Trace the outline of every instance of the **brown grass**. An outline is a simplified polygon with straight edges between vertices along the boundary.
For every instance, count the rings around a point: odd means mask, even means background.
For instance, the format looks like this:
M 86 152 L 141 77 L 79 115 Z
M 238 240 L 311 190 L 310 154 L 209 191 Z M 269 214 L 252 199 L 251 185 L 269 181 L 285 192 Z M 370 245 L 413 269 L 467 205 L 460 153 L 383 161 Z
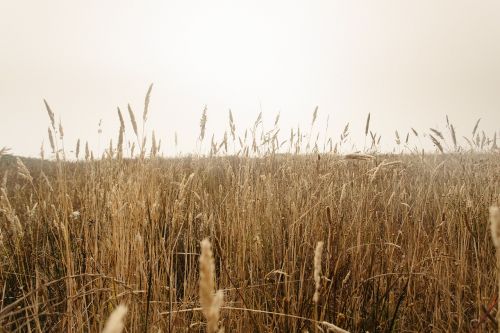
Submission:
M 213 332 L 222 326 L 229 332 L 368 331 L 372 332 L 409 331 L 487 332 L 495 329 L 493 305 L 497 291 L 495 250 L 488 224 L 488 207 L 499 203 L 500 159 L 497 152 L 468 152 L 459 146 L 456 153 L 432 154 L 412 154 L 384 155 L 371 151 L 344 156 L 332 153 L 292 154 L 278 153 L 276 132 L 259 136 L 259 122 L 247 136 L 233 134 L 223 140 L 241 140 L 241 150 L 232 156 L 157 158 L 158 149 L 148 158 L 142 145 L 140 159 L 113 158 L 113 152 L 97 160 L 86 143 L 84 162 L 16 159 L 7 155 L 0 157 L 1 192 L 0 201 L 0 287 L 2 291 L 0 325 L 6 331 L 62 331 L 66 332 L 99 331 L 113 310 L 121 303 L 129 308 L 124 320 L 125 332 Z M 284 149 L 300 151 L 302 136 L 292 135 Z M 200 146 L 205 134 L 206 109 L 201 122 Z M 216 286 L 224 292 L 224 307 L 215 293 Z M 346 125 L 338 150 L 349 135 Z M 134 116 L 130 113 L 134 134 L 138 136 Z M 317 242 L 323 242 L 322 248 L 315 251 Z M 251 158 L 252 150 L 261 154 Z M 208 236 L 213 247 L 204 241 Z

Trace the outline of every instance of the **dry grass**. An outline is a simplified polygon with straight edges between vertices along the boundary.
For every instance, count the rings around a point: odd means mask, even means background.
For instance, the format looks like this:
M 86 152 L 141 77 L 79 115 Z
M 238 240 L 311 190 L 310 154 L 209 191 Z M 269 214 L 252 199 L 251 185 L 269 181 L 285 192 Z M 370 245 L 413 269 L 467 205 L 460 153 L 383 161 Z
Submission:
M 219 291 L 214 294 L 215 286 L 215 265 L 211 245 L 208 239 L 204 239 L 201 243 L 201 248 L 199 276 L 199 297 L 203 313 L 207 321 L 207 333 L 214 333 L 219 332 L 219 326 L 220 309 L 223 303 L 223 292 Z
M 0 170 L 3 177 L 0 204 L 0 286 L 2 293 L 0 324 L 6 331 L 99 331 L 118 304 L 127 305 L 128 313 L 119 312 L 118 328 L 123 317 L 125 332 L 214 332 L 223 326 L 227 332 L 273 332 L 332 331 L 370 332 L 491 331 L 496 325 L 493 321 L 497 288 L 495 250 L 488 224 L 488 207 L 499 203 L 500 159 L 497 152 L 468 152 L 452 143 L 457 153 L 380 155 L 373 150 L 345 157 L 335 154 L 278 154 L 277 134 L 271 130 L 267 135 L 251 137 L 249 146 L 243 137 L 238 156 L 187 157 L 171 159 L 147 158 L 131 107 L 129 110 L 141 157 L 127 160 L 115 151 L 108 152 L 104 159 L 96 160 L 86 144 L 86 162 L 15 159 L 7 155 L 0 158 Z M 293 152 L 301 151 L 297 136 L 293 131 L 287 147 Z M 205 135 L 206 109 L 200 125 L 200 148 Z M 238 141 L 231 114 L 231 136 Z M 319 146 L 312 137 L 307 140 L 311 147 Z M 444 151 L 444 140 L 433 137 Z M 54 142 L 54 149 L 64 152 L 61 144 Z M 253 150 L 260 157 L 250 157 Z
M 500 292 L 500 210 L 498 206 L 490 206 L 490 224 L 492 240 L 495 246 L 496 250 L 496 258 L 497 260 L 496 265 L 497 277 L 499 288 L 499 294 Z M 500 311 L 497 311 L 496 321 L 499 322 L 500 318 Z M 499 332 L 500 332 L 500 327 L 498 328 Z M 498 300 L 498 295 L 497 298 Z
M 314 258 L 314 274 L 315 288 L 315 292 L 313 297 L 313 301 L 314 303 L 318 303 L 320 295 L 321 279 L 321 265 L 322 255 L 324 243 L 322 242 L 318 242 L 316 246 Z

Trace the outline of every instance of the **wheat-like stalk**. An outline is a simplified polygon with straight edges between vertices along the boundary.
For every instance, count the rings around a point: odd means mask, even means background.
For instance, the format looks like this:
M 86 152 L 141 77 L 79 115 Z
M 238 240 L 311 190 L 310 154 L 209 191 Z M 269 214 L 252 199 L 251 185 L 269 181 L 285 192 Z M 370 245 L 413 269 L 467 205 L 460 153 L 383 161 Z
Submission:
M 158 151 L 158 147 L 156 139 L 155 133 L 153 130 L 152 135 L 151 152 L 151 157 L 155 157 L 157 155 Z
M 492 239 L 496 249 L 496 266 L 497 264 L 496 270 L 499 290 L 498 291 L 500 295 L 500 265 L 499 267 L 500 259 L 500 208 L 497 206 L 491 206 L 489 210 L 490 216 L 490 227 Z M 497 321 L 500 321 L 500 311 L 497 311 Z M 500 325 L 497 331 L 500 333 Z
M 450 124 L 450 130 L 452 138 L 452 141 L 456 150 L 457 146 L 456 132 L 454 127 L 453 124 Z
M 479 124 L 481 120 L 481 118 L 479 118 L 475 124 L 475 125 L 472 132 L 472 137 L 474 137 L 478 128 Z
M 200 121 L 200 133 L 199 137 L 200 141 L 203 141 L 205 134 L 207 119 L 207 106 L 205 106 L 203 110 L 202 115 Z
M 117 108 L 118 115 L 120 123 L 119 134 L 117 148 L 117 154 L 119 159 L 122 158 L 123 154 L 123 146 L 125 127 L 124 121 L 120 108 Z
M 18 175 L 22 178 L 26 180 L 31 183 L 33 180 L 33 179 L 29 171 L 25 165 L 20 158 L 16 158 L 16 160 Z
M 90 154 L 88 142 L 86 142 L 85 145 L 85 159 L 86 161 L 89 160 L 90 156 Z
M 236 129 L 233 116 L 231 110 L 229 110 L 229 125 L 231 133 L 232 139 L 234 141 L 236 137 Z
M 134 114 L 130 105 L 129 103 L 127 107 L 129 114 L 130 118 L 134 133 L 138 139 L 138 132 L 136 120 Z
M 53 153 L 55 152 L 55 146 L 53 137 L 52 132 L 52 131 L 49 126 L 48 131 L 48 133 L 50 145 Z
M 368 114 L 365 126 L 365 135 L 366 137 L 369 131 L 370 121 L 371 115 L 369 112 Z
M 151 94 L 153 86 L 153 83 L 151 83 L 148 89 L 145 99 L 144 106 L 143 119 L 143 123 L 145 123 L 147 119 L 149 107 L 150 99 Z
M 316 121 L 318 113 L 318 108 L 320 107 L 316 106 L 313 112 L 313 116 L 311 125 L 315 125 L 314 124 Z
M 43 100 L 48 114 L 50 119 L 52 128 L 55 129 L 55 118 L 54 113 L 51 109 L 49 105 L 45 99 Z
M 118 305 L 109 317 L 102 332 L 103 333 L 121 333 L 124 328 L 124 323 L 123 321 L 125 316 L 127 312 L 127 307 L 123 305 Z
M 215 286 L 215 266 L 210 241 L 206 238 L 201 243 L 201 255 L 199 260 L 200 264 L 199 290 L 200 302 L 204 316 L 207 320 L 207 333 L 213 333 L 220 332 L 218 329 L 218 325 L 220 314 L 220 308 L 223 303 L 223 292 L 219 291 L 214 294 Z
M 8 198 L 6 190 L 6 180 L 4 177 L 4 183 L 0 189 L 0 213 L 4 214 L 8 222 L 10 223 L 9 230 L 13 237 L 16 241 L 20 239 L 24 234 L 23 228 L 19 219 Z
M 120 123 L 120 127 L 124 127 L 125 126 L 124 121 L 124 120 L 123 116 L 119 107 L 117 107 L 117 111 Z
M 318 303 L 320 294 L 319 292 L 321 285 L 321 261 L 324 243 L 322 241 L 318 242 L 315 250 L 314 261 L 314 274 L 315 288 L 315 292 L 313 297 L 313 301 L 314 303 Z
M 80 149 L 80 139 L 78 139 L 77 142 L 75 152 L 76 159 L 80 158 L 79 157 Z
M 444 153 L 444 150 L 441 144 L 433 135 L 429 135 L 432 141 L 437 148 L 438 148 L 441 153 Z
M 61 120 L 59 120 L 59 137 L 61 141 L 63 140 L 64 136 L 64 128 L 63 128 Z
M 443 134 L 439 131 L 433 128 L 430 128 L 430 132 L 431 131 L 438 137 L 442 140 L 444 140 L 444 138 Z
M 490 228 L 493 242 L 498 251 L 499 250 L 500 244 L 500 211 L 499 207 L 495 206 L 491 206 L 489 210 L 490 216 Z

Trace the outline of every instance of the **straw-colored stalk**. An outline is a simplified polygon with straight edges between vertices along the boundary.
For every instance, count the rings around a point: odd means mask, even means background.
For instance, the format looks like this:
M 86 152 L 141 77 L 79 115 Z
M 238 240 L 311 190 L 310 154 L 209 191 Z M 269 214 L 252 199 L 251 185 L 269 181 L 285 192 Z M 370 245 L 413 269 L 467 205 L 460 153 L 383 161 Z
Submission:
M 48 114 L 50 119 L 52 128 L 55 129 L 55 118 L 54 113 L 51 109 L 47 101 L 45 99 L 43 100 Z
M 85 147 L 85 160 L 89 160 L 90 156 L 89 145 L 88 147 L 88 142 L 86 142 Z
M 313 297 L 313 301 L 314 303 L 318 303 L 320 295 L 319 291 L 321 286 L 321 261 L 324 243 L 322 241 L 318 242 L 315 250 L 314 263 L 314 274 L 315 288 L 315 292 Z
M 53 153 L 55 153 L 55 146 L 53 137 L 52 132 L 49 126 L 48 131 L 48 133 L 50 145 Z
M 80 151 L 80 139 L 78 139 L 77 142 L 75 152 L 76 159 L 78 160 Z
M 22 178 L 26 180 L 31 183 L 32 183 L 33 179 L 28 169 L 19 157 L 17 158 L 16 159 L 18 175 Z
M 137 123 L 135 119 L 135 117 L 131 107 L 129 103 L 127 107 L 129 114 L 129 115 L 131 122 L 134 133 L 138 139 L 138 134 Z
M 215 286 L 215 267 L 212 249 L 209 241 L 206 237 L 201 243 L 200 269 L 199 288 L 200 304 L 201 302 L 202 311 L 207 321 L 207 332 L 210 333 L 223 332 L 223 329 L 219 330 L 218 325 L 220 314 L 220 308 L 223 303 L 223 292 L 219 290 L 214 294 Z
M 500 264 L 499 266 L 500 260 L 500 210 L 498 206 L 492 206 L 489 211 L 490 213 L 490 225 L 492 238 L 494 245 L 496 249 L 496 268 L 499 291 L 500 295 Z M 500 311 L 497 311 L 497 321 L 500 321 Z M 500 325 L 497 331 L 500 333 Z
M 365 135 L 366 137 L 369 131 L 370 121 L 371 115 L 369 112 L 368 115 L 366 122 L 365 129 Z
M 204 140 L 206 128 L 207 118 L 207 106 L 205 106 L 200 120 L 200 133 L 199 138 L 200 142 Z
M 23 228 L 19 219 L 17 215 L 8 198 L 6 189 L 3 183 L 0 189 L 0 213 L 4 214 L 7 220 L 10 224 L 10 231 L 13 237 L 16 241 L 22 238 L 24 234 Z M 4 177 L 4 183 L 7 181 Z M 1 232 L 0 235 L 1 237 Z
M 59 136 L 61 141 L 63 140 L 64 136 L 64 129 L 62 125 L 61 120 L 59 120 Z
M 143 118 L 143 124 L 146 122 L 148 113 L 150 100 L 151 92 L 153 87 L 153 83 L 151 83 L 146 94 L 144 105 Z

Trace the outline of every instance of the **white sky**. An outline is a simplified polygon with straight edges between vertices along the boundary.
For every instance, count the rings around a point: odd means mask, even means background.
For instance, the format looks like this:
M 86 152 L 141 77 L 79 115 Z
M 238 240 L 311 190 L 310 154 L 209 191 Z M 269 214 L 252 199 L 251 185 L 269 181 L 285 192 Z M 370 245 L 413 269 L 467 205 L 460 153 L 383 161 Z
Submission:
M 361 138 L 367 113 L 372 112 L 372 128 L 383 135 L 382 140 L 393 145 L 395 128 L 404 135 L 411 126 L 423 131 L 433 126 L 443 130 L 447 113 L 461 135 L 469 135 L 477 118 L 483 118 L 481 127 L 490 135 L 500 127 L 500 1 L 429 0 L 409 1 L 372 0 L 288 1 L 159 1 L 134 1 L 0 0 L 0 146 L 8 146 L 17 154 L 37 156 L 42 139 L 47 143 L 47 127 L 49 123 L 42 99 L 46 98 L 64 125 L 66 150 L 73 149 L 77 138 L 81 138 L 97 148 L 97 123 L 103 119 L 102 142 L 117 137 L 117 105 L 124 109 L 129 101 L 140 119 L 145 93 L 150 82 L 154 83 L 148 127 L 165 143 L 165 153 L 173 153 L 174 131 L 178 132 L 180 148 L 185 152 L 194 150 L 199 130 L 199 120 L 204 104 L 208 106 L 208 138 L 214 131 L 218 140 L 227 128 L 228 108 L 232 109 L 238 129 L 251 126 L 262 106 L 266 126 L 271 127 L 276 113 L 281 112 L 280 126 L 286 139 L 291 125 L 309 129 L 314 106 L 319 105 L 318 123 L 322 131 L 330 114 L 330 135 L 337 139 L 346 122 L 350 121 L 352 132 Z

